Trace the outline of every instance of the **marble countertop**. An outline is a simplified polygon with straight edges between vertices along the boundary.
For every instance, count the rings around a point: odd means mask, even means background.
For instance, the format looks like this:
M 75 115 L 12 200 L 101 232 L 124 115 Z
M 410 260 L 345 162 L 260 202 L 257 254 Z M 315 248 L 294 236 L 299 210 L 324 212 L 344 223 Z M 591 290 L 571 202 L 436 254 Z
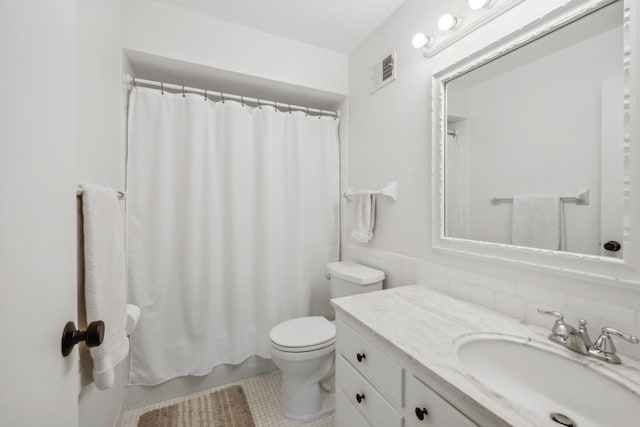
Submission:
M 530 338 L 550 351 L 565 356 L 583 365 L 612 370 L 618 379 L 637 394 L 640 389 L 640 363 L 622 356 L 622 365 L 613 365 L 580 355 L 548 341 L 549 330 L 521 323 L 516 319 L 472 303 L 456 299 L 420 284 L 335 299 L 331 301 L 337 311 L 372 331 L 377 336 L 408 356 L 443 381 L 461 392 L 468 404 L 480 405 L 505 423 L 519 427 L 545 425 L 549 422 L 548 416 L 531 412 L 517 402 L 509 400 L 508 396 L 502 396 L 483 386 L 467 372 L 455 353 L 455 346 L 457 338 L 473 333 L 497 333 Z

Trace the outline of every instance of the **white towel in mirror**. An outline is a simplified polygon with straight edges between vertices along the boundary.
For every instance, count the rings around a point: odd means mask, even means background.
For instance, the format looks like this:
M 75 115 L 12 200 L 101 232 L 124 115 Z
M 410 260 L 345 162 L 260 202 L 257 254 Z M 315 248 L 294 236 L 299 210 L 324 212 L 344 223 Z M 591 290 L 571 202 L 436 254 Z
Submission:
M 561 204 L 560 196 L 556 194 L 548 195 L 515 195 L 513 199 L 512 224 L 512 245 L 554 250 L 559 250 L 561 245 L 561 233 L 562 229 L 560 208 Z

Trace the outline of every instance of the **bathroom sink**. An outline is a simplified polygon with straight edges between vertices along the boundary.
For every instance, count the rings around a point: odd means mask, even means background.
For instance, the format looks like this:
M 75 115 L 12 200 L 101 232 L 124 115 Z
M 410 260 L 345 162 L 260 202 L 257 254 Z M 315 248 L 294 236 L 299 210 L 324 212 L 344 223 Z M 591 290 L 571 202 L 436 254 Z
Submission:
M 456 354 L 469 374 L 481 385 L 513 402 L 544 420 L 543 426 L 557 427 L 564 425 L 573 425 L 581 427 L 628 426 L 640 426 L 640 388 L 615 371 L 580 355 L 564 355 L 570 351 L 561 347 L 525 338 L 498 334 L 471 334 L 459 337 L 455 344 Z M 554 413 L 557 421 L 551 420 Z

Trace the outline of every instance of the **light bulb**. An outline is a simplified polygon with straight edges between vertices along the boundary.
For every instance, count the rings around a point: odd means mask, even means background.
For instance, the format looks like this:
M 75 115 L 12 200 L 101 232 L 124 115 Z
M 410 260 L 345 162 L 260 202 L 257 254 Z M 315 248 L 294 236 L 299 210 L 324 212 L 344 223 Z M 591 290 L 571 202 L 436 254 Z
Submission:
M 429 47 L 432 45 L 433 41 L 433 37 L 431 36 L 426 36 L 422 33 L 417 33 L 413 38 L 412 43 L 415 48 L 418 48 Z
M 468 1 L 469 7 L 473 10 L 477 10 L 488 6 L 491 2 L 491 0 L 470 0 Z
M 455 28 L 459 21 L 459 18 L 458 18 L 448 13 L 441 16 L 438 21 L 438 27 L 440 31 L 447 31 L 452 29 Z

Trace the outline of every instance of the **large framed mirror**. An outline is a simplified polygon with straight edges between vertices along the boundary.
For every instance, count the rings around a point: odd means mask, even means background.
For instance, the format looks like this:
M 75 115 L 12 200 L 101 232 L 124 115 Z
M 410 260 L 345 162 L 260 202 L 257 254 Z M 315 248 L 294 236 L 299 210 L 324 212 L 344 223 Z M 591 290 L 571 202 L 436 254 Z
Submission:
M 626 286 L 638 286 L 638 247 L 634 243 L 638 212 L 637 181 L 638 89 L 637 58 L 638 42 L 637 21 L 638 9 L 635 0 L 575 0 L 563 2 L 510 34 L 489 42 L 473 55 L 448 65 L 433 75 L 433 248 L 450 253 L 517 265 Z

